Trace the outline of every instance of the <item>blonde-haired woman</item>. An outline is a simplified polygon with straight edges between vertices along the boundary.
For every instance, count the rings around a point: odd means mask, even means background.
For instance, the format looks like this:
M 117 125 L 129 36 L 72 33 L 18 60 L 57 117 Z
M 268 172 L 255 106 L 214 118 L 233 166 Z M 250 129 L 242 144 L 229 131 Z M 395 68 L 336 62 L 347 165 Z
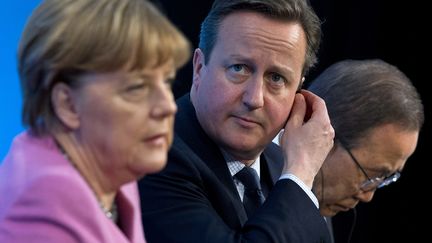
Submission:
M 190 58 L 190 43 L 149 1 L 140 0 L 45 0 L 35 9 L 22 35 L 19 48 L 19 71 L 23 95 L 23 123 L 29 128 L 15 138 L 8 154 L 0 167 L 0 242 L 116 242 L 145 242 L 141 221 L 136 180 L 147 174 L 161 170 L 166 165 L 167 153 L 172 141 L 174 116 L 176 109 L 170 85 L 176 71 Z

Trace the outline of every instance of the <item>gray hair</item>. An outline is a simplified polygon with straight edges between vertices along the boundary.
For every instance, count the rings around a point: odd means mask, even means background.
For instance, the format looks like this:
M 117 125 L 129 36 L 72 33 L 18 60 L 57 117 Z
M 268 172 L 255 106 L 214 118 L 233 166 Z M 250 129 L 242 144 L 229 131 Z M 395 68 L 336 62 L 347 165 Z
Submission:
M 407 76 L 396 67 L 383 61 L 378 59 L 372 60 L 346 60 L 338 62 L 330 66 L 311 83 L 308 89 L 324 99 L 326 103 L 330 119 L 336 133 L 336 137 L 342 138 L 348 149 L 357 146 L 370 130 L 379 126 L 387 124 L 395 124 L 407 131 L 420 131 L 424 121 L 424 108 L 419 94 Z

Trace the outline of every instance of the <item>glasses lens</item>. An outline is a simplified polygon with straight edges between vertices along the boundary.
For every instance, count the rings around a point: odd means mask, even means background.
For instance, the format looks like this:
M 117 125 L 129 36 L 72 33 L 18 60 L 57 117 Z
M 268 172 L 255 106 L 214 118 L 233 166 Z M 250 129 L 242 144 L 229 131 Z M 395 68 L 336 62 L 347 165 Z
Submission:
M 395 172 L 395 173 L 391 175 L 386 178 L 379 184 L 378 188 L 380 188 L 388 185 L 392 183 L 397 181 L 400 177 L 400 173 L 399 172 Z
M 374 179 L 370 179 L 366 181 L 361 185 L 360 189 L 365 192 L 374 190 L 380 186 L 383 180 L 380 178 L 376 178 Z
M 397 181 L 400 177 L 402 175 L 398 172 L 395 172 L 395 173 L 385 178 L 376 178 L 368 180 L 363 183 L 360 188 L 363 191 L 371 191 L 377 189 L 377 188 L 381 188 L 390 184 Z

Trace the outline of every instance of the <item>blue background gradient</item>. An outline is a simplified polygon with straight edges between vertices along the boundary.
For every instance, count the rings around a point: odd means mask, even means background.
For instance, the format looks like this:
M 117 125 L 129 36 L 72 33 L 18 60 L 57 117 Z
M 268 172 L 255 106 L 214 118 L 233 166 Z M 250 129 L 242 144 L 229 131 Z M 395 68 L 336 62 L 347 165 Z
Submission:
M 40 1 L 38 0 L 27 0 L 23 1 L 3 1 L 0 10 L 0 73 L 1 77 L 0 100 L 0 109 L 2 113 L 0 120 L 0 164 L 7 152 L 14 136 L 24 129 L 21 122 L 21 97 L 20 88 L 17 70 L 17 59 L 16 59 L 18 44 L 20 36 L 26 22 L 27 18 Z

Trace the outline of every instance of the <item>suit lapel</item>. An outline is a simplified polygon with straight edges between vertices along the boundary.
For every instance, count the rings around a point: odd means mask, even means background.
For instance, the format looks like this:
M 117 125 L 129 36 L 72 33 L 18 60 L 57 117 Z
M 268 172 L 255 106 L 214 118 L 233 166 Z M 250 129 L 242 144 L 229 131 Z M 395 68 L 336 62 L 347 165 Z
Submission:
M 226 198 L 231 198 L 232 204 L 235 209 L 236 210 L 239 222 L 242 226 L 246 222 L 247 216 L 233 180 L 221 151 L 215 143 L 209 138 L 200 125 L 196 116 L 195 110 L 190 100 L 190 95 L 186 95 L 177 100 L 178 110 L 175 122 L 175 132 L 189 147 L 193 148 L 194 154 L 195 152 L 213 172 L 216 177 L 223 185 L 228 195 Z M 267 175 L 267 181 L 263 184 L 267 189 L 267 193 L 273 186 L 280 177 L 284 163 L 282 153 L 280 147 L 272 143 L 266 148 L 261 156 L 262 172 Z
M 193 105 L 191 104 L 189 95 L 186 95 L 177 100 L 179 112 L 177 112 L 175 127 L 175 132 L 177 136 L 181 137 L 186 144 L 193 149 L 196 154 L 198 155 L 214 174 L 217 179 L 222 183 L 228 195 L 225 199 L 231 198 L 232 204 L 236 211 L 238 216 L 238 222 L 240 226 L 247 220 L 247 216 L 233 180 L 221 151 L 218 147 L 206 134 L 199 123 Z
M 268 146 L 267 146 L 263 153 L 261 161 L 265 162 L 267 166 L 270 177 L 273 184 L 272 183 L 272 187 L 277 181 L 280 178 L 284 164 L 284 160 L 283 157 L 282 152 L 279 146 L 273 143 L 272 143 Z

